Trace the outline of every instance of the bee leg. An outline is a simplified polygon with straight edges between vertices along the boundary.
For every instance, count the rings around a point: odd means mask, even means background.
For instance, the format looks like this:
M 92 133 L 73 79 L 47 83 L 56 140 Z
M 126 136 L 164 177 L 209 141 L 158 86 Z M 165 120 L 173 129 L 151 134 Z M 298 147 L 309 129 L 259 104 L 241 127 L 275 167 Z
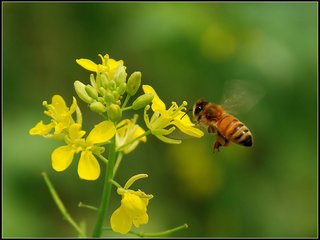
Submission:
M 214 145 L 213 154 L 217 148 L 218 152 L 221 150 L 219 148 L 225 144 L 224 138 L 218 133 L 217 138 Z
M 223 146 L 228 146 L 230 143 L 230 141 L 224 138 L 224 142 Z
M 230 144 L 230 141 L 229 141 L 218 132 L 217 137 L 217 139 L 214 145 L 213 153 L 214 152 L 216 148 L 217 149 L 219 153 L 220 149 L 218 149 L 222 146 L 226 146 Z
M 214 153 L 217 148 L 218 153 L 220 150 L 218 149 L 222 146 L 220 142 L 217 140 L 214 145 L 213 152 Z
M 209 126 L 208 129 L 208 133 L 215 133 L 216 131 L 214 127 L 213 126 Z

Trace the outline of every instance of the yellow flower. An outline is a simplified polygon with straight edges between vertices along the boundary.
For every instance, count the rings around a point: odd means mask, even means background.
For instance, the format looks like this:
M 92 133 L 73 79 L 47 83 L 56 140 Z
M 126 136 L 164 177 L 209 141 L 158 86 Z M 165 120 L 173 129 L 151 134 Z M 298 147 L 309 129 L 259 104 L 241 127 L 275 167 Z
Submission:
M 76 62 L 81 66 L 87 70 L 98 73 L 105 73 L 111 81 L 119 72 L 127 70 L 126 69 L 126 67 L 122 64 L 124 64 L 123 60 L 121 60 L 117 61 L 111 58 L 110 59 L 108 54 L 104 55 L 103 57 L 100 53 L 99 56 L 102 60 L 102 64 L 97 64 L 90 60 L 81 58 L 82 59 L 77 59 Z
M 36 126 L 29 130 L 29 134 L 32 135 L 34 135 L 47 136 L 49 133 L 54 127 L 54 123 L 44 124 L 43 121 L 40 121 L 40 122 L 36 124 Z
M 137 119 L 137 115 L 136 114 L 132 120 L 126 119 L 117 124 L 116 142 L 116 146 L 118 150 L 122 151 L 126 154 L 127 154 L 134 150 L 138 145 L 140 141 L 145 142 L 147 140 L 146 136 L 141 137 L 135 141 L 134 140 L 145 133 L 144 129 L 142 129 L 139 125 L 135 124 Z
M 67 140 L 67 145 L 56 148 L 52 153 L 51 157 L 52 161 L 52 166 L 54 170 L 59 171 L 63 171 L 69 167 L 73 159 L 75 153 L 81 152 L 81 154 L 78 165 L 78 174 L 81 179 L 90 180 L 95 180 L 99 177 L 100 173 L 100 166 L 98 162 L 93 153 L 101 154 L 104 150 L 99 144 L 104 143 L 111 139 L 115 135 L 116 129 L 114 125 L 111 121 L 103 121 L 95 126 L 91 131 L 86 139 L 81 138 L 85 135 L 85 131 L 81 130 L 81 125 L 76 123 L 70 126 L 69 133 Z
M 139 174 L 129 179 L 124 188 L 118 188 L 117 193 L 122 196 L 121 204 L 119 208 L 114 211 L 111 217 L 110 221 L 112 230 L 119 233 L 124 234 L 128 233 L 132 227 L 132 223 L 136 228 L 143 224 L 147 224 L 149 219 L 147 212 L 147 208 L 149 200 L 153 198 L 153 195 L 144 193 L 141 190 L 135 191 L 128 189 L 135 180 L 146 177 L 148 176 L 145 174 Z
M 177 127 L 184 133 L 191 136 L 196 137 L 201 137 L 205 134 L 199 129 L 195 128 L 188 115 L 185 115 L 186 105 L 187 107 L 187 102 L 185 101 L 179 106 L 173 101 L 171 107 L 167 110 L 164 103 L 159 97 L 155 91 L 151 86 L 147 85 L 143 85 L 143 89 L 145 93 L 152 93 L 154 97 L 152 101 L 151 107 L 154 112 L 150 120 L 146 112 L 150 109 L 149 105 L 145 107 L 144 114 L 144 119 L 148 128 L 151 130 L 151 133 L 161 140 L 168 143 L 177 144 L 181 143 L 181 140 L 173 139 L 166 137 L 168 135 L 172 133 L 175 129 L 175 127 L 173 127 L 166 129 L 169 126 L 173 125 Z
M 72 116 L 72 114 L 76 111 L 77 107 L 77 101 L 73 96 L 73 101 L 72 105 L 68 108 L 63 98 L 59 95 L 54 95 L 52 98 L 52 104 L 48 104 L 45 100 L 43 104 L 48 110 L 43 112 L 52 119 L 49 124 L 45 124 L 41 121 L 34 126 L 29 132 L 30 135 L 39 135 L 48 138 L 59 138 L 59 134 L 68 129 L 69 129 L 70 125 L 74 123 Z M 53 135 L 50 131 L 54 129 Z

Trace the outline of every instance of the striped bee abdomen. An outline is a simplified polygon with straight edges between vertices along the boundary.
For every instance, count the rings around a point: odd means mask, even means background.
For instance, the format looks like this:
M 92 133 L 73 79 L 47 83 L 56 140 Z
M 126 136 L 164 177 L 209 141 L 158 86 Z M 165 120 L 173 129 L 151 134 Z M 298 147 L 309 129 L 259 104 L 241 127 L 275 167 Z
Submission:
M 237 119 L 231 115 L 227 115 L 223 116 L 220 121 L 217 122 L 217 126 L 219 130 L 220 133 L 228 140 L 244 146 L 252 146 L 253 142 L 252 139 L 252 135 L 249 129 L 241 122 Z

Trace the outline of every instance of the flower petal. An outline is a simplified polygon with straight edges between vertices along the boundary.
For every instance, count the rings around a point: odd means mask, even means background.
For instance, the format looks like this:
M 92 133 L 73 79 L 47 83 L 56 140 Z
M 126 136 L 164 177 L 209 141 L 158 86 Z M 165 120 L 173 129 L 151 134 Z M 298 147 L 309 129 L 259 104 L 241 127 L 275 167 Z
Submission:
M 138 227 L 143 224 L 147 224 L 149 219 L 148 214 L 146 213 L 142 215 L 133 219 L 133 223 L 135 227 Z
M 180 144 L 182 141 L 181 140 L 173 139 L 166 137 L 162 135 L 155 135 L 157 138 L 164 142 L 171 144 Z
M 188 116 L 186 115 L 183 119 L 179 119 L 182 117 L 180 116 L 179 116 L 173 119 L 173 124 L 179 128 L 182 132 L 188 135 L 199 138 L 203 136 L 205 134 L 200 129 L 193 127 L 195 125 L 191 123 Z
M 152 107 L 151 105 L 153 111 L 160 111 L 166 110 L 166 108 L 165 104 L 159 97 L 153 88 L 149 85 L 143 85 L 142 87 L 144 92 L 147 93 L 152 93 L 154 97 L 153 98 L 152 103 Z
M 85 132 L 86 131 L 81 130 L 81 125 L 77 123 L 73 124 L 69 127 L 69 136 L 72 142 L 73 141 L 77 139 L 81 139 L 84 136 Z
M 109 55 L 107 54 L 104 56 L 103 56 L 100 54 L 97 55 L 101 58 L 102 64 L 102 65 L 106 65 L 106 61 L 108 61 L 109 57 Z
M 77 59 L 76 61 L 79 65 L 87 70 L 94 72 L 97 72 L 97 64 L 96 64 L 92 61 L 88 59 L 86 59 L 80 58 L 82 59 Z
M 119 67 L 123 67 L 123 60 L 121 60 L 117 61 L 111 58 L 109 58 L 107 62 L 107 64 L 109 68 L 108 74 L 110 79 L 113 79 L 115 74 L 115 73 Z
M 70 115 L 74 112 L 76 111 L 77 103 L 77 101 L 75 97 L 73 97 L 73 101 L 71 107 L 70 105 L 69 113 Z
M 147 112 L 150 108 L 150 105 L 147 105 L 144 110 L 144 120 L 147 127 L 149 130 L 151 127 L 150 120 L 148 115 Z
M 97 160 L 91 151 L 83 151 L 81 154 L 81 156 L 78 165 L 78 174 L 81 179 L 90 180 L 95 180 L 99 177 L 100 173 L 100 166 Z
M 143 215 L 146 211 L 146 206 L 139 196 L 137 194 L 129 192 L 125 192 L 121 201 L 121 205 L 127 214 L 132 218 Z
M 60 121 L 56 123 L 55 128 L 54 134 L 56 135 L 60 134 L 66 129 L 69 127 L 71 120 L 71 118 L 65 118 Z
M 164 129 L 162 128 L 153 130 L 152 133 L 152 134 L 157 135 L 168 135 L 172 133 L 176 128 L 174 127 L 169 128 L 171 129 Z
M 52 106 L 56 116 L 54 117 L 59 118 L 63 115 L 66 114 L 68 110 L 68 106 L 67 108 L 64 98 L 59 95 L 54 95 L 52 98 L 52 102 L 51 106 Z
M 116 129 L 117 127 L 117 135 L 121 136 L 119 137 L 124 137 L 127 131 L 128 127 L 128 125 L 132 122 L 129 119 L 125 119 L 123 120 L 117 124 Z
M 54 124 L 52 123 L 47 124 L 43 124 L 43 121 L 41 121 L 37 123 L 36 126 L 35 126 L 29 130 L 29 134 L 32 135 L 38 135 L 43 136 L 48 134 L 54 126 Z
M 118 232 L 122 234 L 125 234 L 129 232 L 131 228 L 132 224 L 132 220 L 126 213 L 121 206 L 119 208 L 115 210 L 111 217 L 110 221 L 112 230 L 115 232 Z
M 86 140 L 89 143 L 95 144 L 96 143 L 102 143 L 107 141 L 112 138 L 115 134 L 116 132 L 116 128 L 113 122 L 109 121 L 103 121 L 95 126 L 91 131 L 88 136 Z
M 64 170 L 69 167 L 73 159 L 75 151 L 73 150 L 71 146 L 62 146 L 57 148 L 51 153 L 52 166 L 54 170 L 59 172 Z
M 145 130 L 139 126 L 137 126 L 137 128 L 134 133 L 133 138 L 139 137 L 140 136 L 145 133 Z M 147 141 L 147 137 L 145 136 L 139 139 L 140 141 L 145 142 Z

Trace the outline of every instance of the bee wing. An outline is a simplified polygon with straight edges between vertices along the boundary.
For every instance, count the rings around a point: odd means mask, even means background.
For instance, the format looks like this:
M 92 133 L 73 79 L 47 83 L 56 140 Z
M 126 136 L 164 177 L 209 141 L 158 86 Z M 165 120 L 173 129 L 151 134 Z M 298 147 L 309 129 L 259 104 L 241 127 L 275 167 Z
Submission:
M 244 113 L 250 110 L 253 106 L 257 104 L 260 99 L 265 95 L 264 89 L 260 86 L 251 82 L 240 80 L 231 80 L 225 82 L 224 93 L 222 99 L 222 105 L 225 110 L 226 111 L 233 114 Z

